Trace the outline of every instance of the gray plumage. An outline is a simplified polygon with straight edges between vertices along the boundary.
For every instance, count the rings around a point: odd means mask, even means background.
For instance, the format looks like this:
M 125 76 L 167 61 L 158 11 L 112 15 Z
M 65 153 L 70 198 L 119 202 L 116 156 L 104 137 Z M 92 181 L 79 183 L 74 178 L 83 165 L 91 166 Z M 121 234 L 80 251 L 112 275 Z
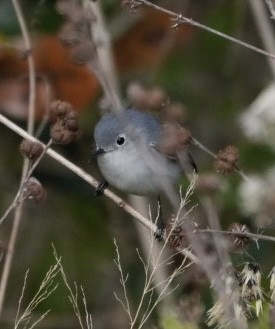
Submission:
M 179 179 L 183 171 L 178 161 L 169 158 L 164 154 L 157 150 L 157 145 L 161 140 L 163 133 L 162 123 L 153 115 L 133 109 L 128 109 L 120 113 L 110 113 L 103 116 L 96 125 L 94 132 L 94 137 L 96 149 L 102 151 L 97 157 L 99 168 L 103 176 L 110 184 L 123 191 L 132 194 L 142 195 L 157 194 L 161 192 L 168 192 L 172 190 Z

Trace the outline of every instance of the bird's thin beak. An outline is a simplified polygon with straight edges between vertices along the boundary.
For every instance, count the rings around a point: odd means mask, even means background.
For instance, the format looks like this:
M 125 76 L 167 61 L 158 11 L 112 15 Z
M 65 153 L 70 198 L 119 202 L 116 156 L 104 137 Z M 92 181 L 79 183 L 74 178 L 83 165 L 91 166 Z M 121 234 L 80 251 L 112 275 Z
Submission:
M 92 150 L 92 157 L 97 157 L 99 155 L 106 153 L 104 149 L 103 148 L 100 148 Z

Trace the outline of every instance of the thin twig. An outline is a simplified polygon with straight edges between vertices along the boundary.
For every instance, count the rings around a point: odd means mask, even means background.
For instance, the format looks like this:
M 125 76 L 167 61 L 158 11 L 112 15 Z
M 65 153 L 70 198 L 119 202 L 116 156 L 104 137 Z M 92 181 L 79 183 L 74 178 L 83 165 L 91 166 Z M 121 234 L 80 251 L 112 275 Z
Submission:
M 267 7 L 268 7 L 271 14 L 271 17 L 270 18 L 274 20 L 275 18 L 275 12 L 274 5 L 272 1 L 273 0 L 265 0 Z
M 216 160 L 218 159 L 217 155 L 209 149 L 196 139 L 193 136 L 192 138 L 192 144 L 200 149 L 209 155 Z M 234 171 L 237 174 L 244 180 L 248 181 L 250 180 L 248 176 L 243 172 L 244 171 L 238 168 L 235 168 Z
M 196 229 L 196 232 L 205 233 L 213 233 L 223 235 L 227 235 L 245 237 L 251 238 L 255 240 L 263 240 L 275 242 L 275 237 L 259 234 L 252 233 L 248 232 L 235 232 L 229 231 L 217 230 L 208 228 L 206 229 Z
M 273 28 L 272 23 L 274 23 L 269 18 L 263 1 L 254 0 L 250 0 L 249 3 L 253 13 L 255 22 L 264 47 L 269 53 L 275 53 L 275 42 Z M 273 79 L 275 76 L 275 63 L 273 59 L 267 58 L 270 68 L 271 71 L 273 75 Z
M 214 29 L 198 22 L 192 19 L 186 17 L 182 15 L 162 7 L 149 1 L 145 0 L 132 0 L 132 3 L 137 5 L 144 5 L 148 7 L 154 8 L 156 10 L 160 11 L 169 15 L 174 23 L 175 24 L 171 27 L 177 27 L 183 24 L 188 24 L 194 26 L 223 38 L 253 51 L 273 59 L 275 59 L 275 55 L 262 49 L 247 43 L 231 36 Z
M 28 112 L 28 116 L 27 129 L 28 133 L 32 135 L 34 130 L 35 101 L 36 92 L 35 89 L 35 70 L 34 59 L 31 50 L 31 43 L 29 34 L 25 20 L 20 6 L 17 0 L 12 0 L 12 2 L 20 27 L 24 41 L 26 50 L 28 64 L 29 84 L 29 93 Z M 22 195 L 19 199 L 19 203 L 16 209 L 11 235 L 8 244 L 8 252 L 4 264 L 0 285 L 0 315 L 1 315 L 3 307 L 6 289 L 7 285 L 12 262 L 17 235 L 22 215 L 23 202 Z M 29 160 L 25 159 L 23 164 L 21 178 L 21 186 L 25 180 L 27 173 L 29 165 Z

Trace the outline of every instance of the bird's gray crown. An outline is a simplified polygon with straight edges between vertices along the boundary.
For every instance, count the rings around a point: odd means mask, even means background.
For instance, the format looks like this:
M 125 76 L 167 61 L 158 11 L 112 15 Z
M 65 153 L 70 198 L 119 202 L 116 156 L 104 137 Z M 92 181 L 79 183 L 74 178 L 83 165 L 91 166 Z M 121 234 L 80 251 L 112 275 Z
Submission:
M 116 140 L 119 135 L 124 134 L 128 138 L 132 139 L 139 138 L 143 139 L 146 143 L 151 144 L 157 144 L 161 136 L 161 124 L 159 120 L 154 116 L 150 114 L 131 108 L 132 109 L 127 109 L 120 113 L 109 113 L 105 115 L 100 119 L 95 128 L 94 133 L 94 137 L 96 146 L 104 149 L 108 148 L 114 144 Z

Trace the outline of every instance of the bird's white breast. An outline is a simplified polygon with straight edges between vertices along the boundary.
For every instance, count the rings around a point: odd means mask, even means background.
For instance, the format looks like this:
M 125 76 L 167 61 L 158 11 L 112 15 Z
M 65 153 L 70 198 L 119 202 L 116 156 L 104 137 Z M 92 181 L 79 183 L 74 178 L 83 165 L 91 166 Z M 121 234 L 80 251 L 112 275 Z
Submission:
M 164 190 L 166 186 L 170 188 L 177 183 L 182 171 L 178 164 L 168 159 L 152 148 L 140 151 L 132 147 L 124 147 L 126 148 L 117 149 L 98 156 L 98 165 L 105 179 L 113 186 L 127 193 L 141 195 L 156 194 Z

